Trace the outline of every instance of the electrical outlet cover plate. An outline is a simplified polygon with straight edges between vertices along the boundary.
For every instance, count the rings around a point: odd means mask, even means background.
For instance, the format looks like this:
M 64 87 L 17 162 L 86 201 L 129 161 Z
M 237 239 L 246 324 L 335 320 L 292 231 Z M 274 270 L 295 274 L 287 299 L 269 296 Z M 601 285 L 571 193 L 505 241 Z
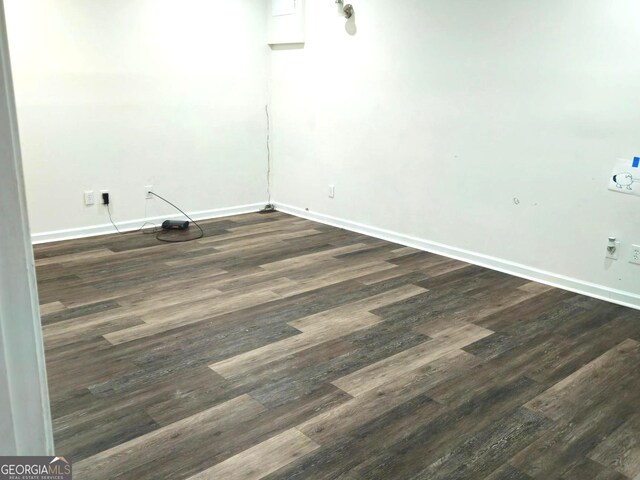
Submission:
M 153 190 L 153 185 L 149 185 L 145 186 L 145 198 L 148 199 L 153 199 L 153 195 L 149 192 L 152 192 Z
M 615 243 L 616 248 L 612 254 L 607 248 L 606 253 L 606 258 L 608 258 L 614 260 L 618 260 L 619 257 L 620 243 L 621 242 L 617 241 Z
M 631 249 L 630 258 L 629 262 L 631 263 L 640 265 L 640 245 L 632 245 Z
M 84 201 L 87 206 L 96 204 L 95 203 L 95 196 L 94 191 L 85 191 L 84 194 Z
M 329 198 L 334 198 L 335 196 L 335 186 L 333 185 L 329 185 L 329 190 L 328 194 Z

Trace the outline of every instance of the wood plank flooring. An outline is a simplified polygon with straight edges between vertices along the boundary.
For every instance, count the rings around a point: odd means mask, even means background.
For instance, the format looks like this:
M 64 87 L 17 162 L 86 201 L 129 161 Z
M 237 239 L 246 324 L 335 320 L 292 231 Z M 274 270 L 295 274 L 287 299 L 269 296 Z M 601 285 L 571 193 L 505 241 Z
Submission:
M 640 479 L 640 312 L 460 262 L 279 213 L 267 215 L 250 214 L 203 222 L 206 238 L 189 243 L 165 244 L 143 234 L 114 235 L 35 246 L 35 252 L 57 454 L 72 458 L 78 479 L 529 479 Z

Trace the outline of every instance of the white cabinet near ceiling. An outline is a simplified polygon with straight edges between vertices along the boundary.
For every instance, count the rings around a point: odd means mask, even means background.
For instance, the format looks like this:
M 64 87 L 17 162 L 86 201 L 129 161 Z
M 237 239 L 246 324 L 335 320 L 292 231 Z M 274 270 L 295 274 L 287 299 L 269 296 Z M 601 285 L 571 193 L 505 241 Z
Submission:
M 304 0 L 270 0 L 270 4 L 268 22 L 268 43 L 271 45 L 304 43 L 305 39 L 304 4 Z

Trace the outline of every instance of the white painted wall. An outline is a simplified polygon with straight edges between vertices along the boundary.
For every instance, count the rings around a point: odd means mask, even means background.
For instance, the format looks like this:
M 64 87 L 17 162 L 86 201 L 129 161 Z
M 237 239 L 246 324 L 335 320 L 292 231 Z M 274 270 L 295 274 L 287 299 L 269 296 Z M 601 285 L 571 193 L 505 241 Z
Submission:
M 626 299 L 640 306 L 640 265 L 604 261 L 606 238 L 613 234 L 623 241 L 621 257 L 627 257 L 631 243 L 640 244 L 640 199 L 606 191 L 614 159 L 640 155 L 640 50 L 640 3 L 635 0 L 549 0 L 532 2 L 521 0 L 406 0 L 398 4 L 384 0 L 354 1 L 355 23 L 338 17 L 333 2 L 307 2 L 306 48 L 272 51 L 274 194 L 275 204 L 309 208 L 309 212 L 384 229 L 459 250 L 470 258 L 494 257 L 491 262 L 537 268 L 601 287 L 626 291 Z M 336 184 L 336 198 L 327 197 L 327 184 Z
M 53 441 L 42 337 L 37 295 L 33 254 L 31 246 L 20 154 L 20 145 L 2 0 L 0 0 L 0 216 L 6 224 L 0 238 L 0 455 L 53 455 Z
M 31 220 L 37 238 L 51 238 L 45 233 L 63 229 L 100 232 L 108 220 L 103 206 L 84 207 L 82 191 L 110 189 L 115 220 L 133 228 L 140 219 L 173 213 L 157 200 L 144 201 L 144 186 L 148 184 L 190 212 L 211 212 L 266 202 L 265 102 L 271 97 L 274 200 L 281 206 L 291 206 L 350 225 L 387 230 L 397 239 L 410 237 L 433 249 L 542 279 L 605 296 L 640 305 L 640 268 L 625 261 L 632 243 L 640 244 L 640 200 L 605 190 L 614 159 L 640 154 L 638 80 L 640 72 L 640 7 L 635 0 L 546 0 L 538 3 L 521 0 L 407 0 L 399 4 L 381 0 L 354 1 L 355 18 L 346 22 L 332 1 L 307 1 L 306 46 L 266 48 L 269 2 L 256 0 L 230 2 L 149 0 L 82 2 L 75 0 L 6 0 Z M 603 258 L 608 235 L 622 239 L 621 261 L 611 262 Z M 336 199 L 327 198 L 327 184 L 336 184 Z
M 204 212 L 266 201 L 265 103 L 268 54 L 264 0 L 221 1 L 201 0 L 125 0 L 101 1 L 53 0 L 6 0 L 6 5 L 31 225 L 35 234 L 60 230 L 92 227 L 109 223 L 103 206 L 84 207 L 83 190 L 110 190 L 115 221 L 122 222 L 175 212 L 157 200 L 145 201 L 144 186 L 152 183 L 156 191 L 189 212 Z

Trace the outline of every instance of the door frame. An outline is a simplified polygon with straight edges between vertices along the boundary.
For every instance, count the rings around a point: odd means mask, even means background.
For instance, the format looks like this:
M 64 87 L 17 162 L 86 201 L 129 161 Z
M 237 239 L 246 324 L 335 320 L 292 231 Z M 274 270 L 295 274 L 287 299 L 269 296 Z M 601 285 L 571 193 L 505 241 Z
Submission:
M 6 456 L 21 455 L 54 455 L 54 447 L 42 332 L 33 251 L 28 220 L 26 198 L 16 111 L 3 0 L 0 1 L 0 242 L 0 455 Z

